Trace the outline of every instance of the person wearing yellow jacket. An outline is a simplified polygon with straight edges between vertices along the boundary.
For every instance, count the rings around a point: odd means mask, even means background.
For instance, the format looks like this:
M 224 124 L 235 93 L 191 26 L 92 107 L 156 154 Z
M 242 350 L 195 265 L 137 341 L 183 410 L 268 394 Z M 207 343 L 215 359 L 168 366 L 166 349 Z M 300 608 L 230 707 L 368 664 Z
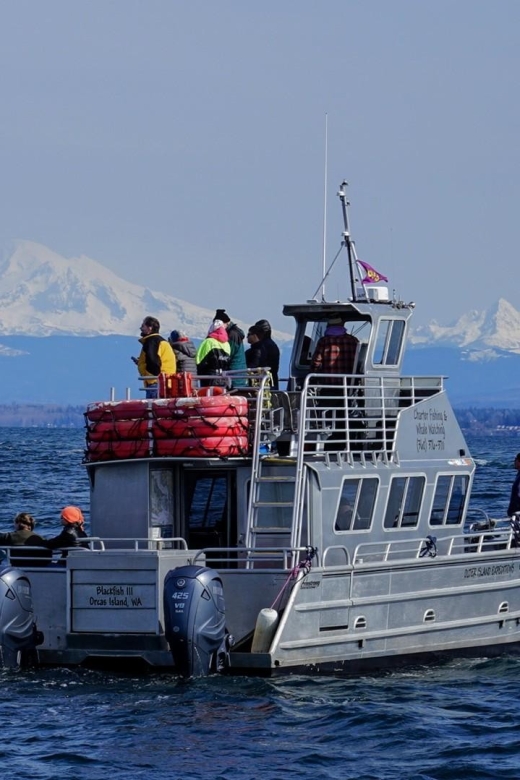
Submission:
M 137 366 L 141 376 L 150 377 L 156 377 L 162 372 L 170 374 L 176 373 L 176 359 L 171 346 L 168 341 L 159 335 L 160 323 L 156 318 L 147 315 L 142 322 L 140 331 L 141 335 L 140 342 L 142 347 L 139 358 L 131 358 Z M 146 379 L 144 382 L 146 394 L 146 398 L 157 398 L 158 388 L 156 379 Z

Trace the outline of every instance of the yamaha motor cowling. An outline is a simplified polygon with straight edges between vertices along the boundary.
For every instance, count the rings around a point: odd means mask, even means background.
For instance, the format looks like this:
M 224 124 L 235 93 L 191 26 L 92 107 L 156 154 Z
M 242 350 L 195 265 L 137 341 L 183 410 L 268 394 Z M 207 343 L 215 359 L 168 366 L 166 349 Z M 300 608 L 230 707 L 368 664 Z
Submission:
M 13 668 L 34 661 L 36 646 L 43 642 L 43 635 L 37 631 L 34 618 L 30 581 L 24 572 L 12 567 L 7 567 L 0 570 L 0 668 Z
M 187 565 L 172 570 L 166 575 L 164 585 L 165 635 L 170 647 L 176 669 L 183 677 L 204 676 L 216 671 L 222 671 L 229 662 L 228 650 L 233 644 L 232 637 L 226 632 L 225 621 L 225 606 L 222 581 L 216 571 L 204 567 Z

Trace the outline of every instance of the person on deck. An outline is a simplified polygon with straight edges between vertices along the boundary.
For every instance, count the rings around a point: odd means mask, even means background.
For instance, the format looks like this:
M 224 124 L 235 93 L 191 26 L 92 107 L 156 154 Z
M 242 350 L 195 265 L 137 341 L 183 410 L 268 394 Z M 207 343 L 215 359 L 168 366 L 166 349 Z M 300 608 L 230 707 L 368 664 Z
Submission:
M 63 528 L 60 534 L 45 541 L 45 544 L 50 550 L 76 547 L 89 548 L 88 543 L 80 540 L 87 538 L 87 534 L 84 529 L 84 518 L 81 509 L 75 506 L 65 506 L 61 512 L 61 519 Z M 63 558 L 68 553 L 63 553 Z
M 278 347 L 272 338 L 271 333 L 272 333 L 270 323 L 264 319 L 258 321 L 249 328 L 247 339 L 250 347 L 246 352 L 246 362 L 248 368 L 269 368 L 272 376 L 272 388 L 277 390 L 279 381 L 278 376 L 280 357 L 280 352 Z
M 176 362 L 174 353 L 169 342 L 159 335 L 160 323 L 156 318 L 147 315 L 142 322 L 140 331 L 141 335 L 140 341 L 142 348 L 138 358 L 132 357 L 133 362 L 137 365 L 140 375 L 146 377 L 156 377 L 162 372 L 170 374 L 176 373 Z M 144 384 L 147 398 L 157 398 L 158 388 L 156 379 L 145 379 Z
M 225 371 L 229 369 L 231 350 L 227 331 L 222 320 L 215 319 L 210 326 L 207 337 L 203 340 L 198 349 L 196 357 L 197 369 L 198 376 L 213 376 L 218 377 Z M 213 379 L 204 379 L 200 381 L 201 387 L 216 386 L 227 386 L 227 380 L 222 378 L 217 378 Z
M 229 370 L 236 371 L 245 371 L 247 367 L 243 342 L 245 334 L 239 326 L 231 320 L 225 309 L 216 309 L 215 318 L 223 322 L 228 334 L 230 349 L 230 357 Z M 234 379 L 231 386 L 236 387 L 246 385 L 246 379 Z
M 10 555 L 10 561 L 13 566 L 31 566 L 45 564 L 50 560 L 52 555 L 46 548 L 46 540 L 42 537 L 34 533 L 35 520 L 29 513 L 23 512 L 16 515 L 14 522 L 15 531 L 0 534 L 0 545 L 11 546 L 18 546 L 41 547 L 41 550 L 37 549 L 26 550 L 22 552 L 17 550 L 11 550 Z
M 350 374 L 354 372 L 356 352 L 359 342 L 357 338 L 346 331 L 341 318 L 331 318 L 323 336 L 319 340 L 314 351 L 311 362 L 311 373 L 338 374 Z
M 518 471 L 512 486 L 509 505 L 507 511 L 507 516 L 512 517 L 516 512 L 520 512 L 520 453 L 518 453 L 515 458 L 514 463 L 514 468 Z
M 311 360 L 310 373 L 325 374 L 353 374 L 358 344 L 358 339 L 346 331 L 341 317 L 329 319 L 324 335 L 318 341 Z M 319 384 L 327 386 L 319 388 L 317 406 L 324 409 L 323 422 L 327 419 L 324 415 L 332 415 L 333 429 L 324 445 L 325 450 L 337 450 L 346 445 L 345 432 L 347 417 L 347 400 L 341 379 L 325 377 L 319 379 Z
M 188 372 L 196 375 L 197 371 L 196 360 L 196 354 L 197 350 L 193 342 L 184 331 L 172 330 L 168 340 L 173 350 L 176 361 L 176 372 Z

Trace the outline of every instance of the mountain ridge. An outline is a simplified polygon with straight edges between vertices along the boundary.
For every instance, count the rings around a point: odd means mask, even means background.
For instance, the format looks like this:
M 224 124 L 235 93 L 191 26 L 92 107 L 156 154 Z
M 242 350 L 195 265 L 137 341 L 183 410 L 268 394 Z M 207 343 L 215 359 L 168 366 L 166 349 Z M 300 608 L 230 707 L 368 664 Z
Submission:
M 139 325 L 144 315 L 151 314 L 160 320 L 165 334 L 173 329 L 184 330 L 193 338 L 204 338 L 215 312 L 175 297 L 126 281 L 97 261 L 85 256 L 66 258 L 36 242 L 18 239 L 5 245 L 0 266 L 0 335 L 26 335 L 42 337 L 56 335 L 96 336 L 101 335 L 134 335 L 139 332 Z M 275 331 L 280 341 L 287 341 L 291 335 Z M 233 319 L 245 330 L 252 324 Z
M 181 299 L 124 280 L 99 262 L 84 255 L 67 259 L 46 246 L 33 241 L 18 239 L 5 244 L 0 263 L 0 336 L 21 335 L 42 337 L 56 335 L 96 336 L 101 335 L 136 336 L 143 316 L 151 314 L 161 320 L 165 334 L 173 329 L 184 330 L 193 338 L 204 338 L 215 312 Z M 520 313 L 503 297 L 484 311 L 473 310 L 463 314 L 451 324 L 443 325 L 434 320 L 427 324 L 411 328 L 409 342 L 412 347 L 453 346 L 462 350 L 462 359 L 487 361 L 497 359 L 503 351 L 520 355 Z M 282 343 L 292 340 L 290 334 L 274 330 L 273 335 Z M 245 331 L 250 323 L 235 320 Z
M 70 260 L 35 242 L 17 240 L 5 249 L 0 265 L 0 364 L 9 380 L 0 387 L 0 402 L 26 402 L 85 403 L 94 399 L 107 399 L 111 387 L 116 387 L 121 398 L 128 388 L 139 398 L 140 388 L 130 356 L 138 353 L 139 322 L 148 313 L 161 319 L 165 336 L 173 328 L 184 330 L 197 341 L 205 337 L 214 312 L 162 293 L 125 281 L 96 261 L 83 255 Z M 513 404 L 520 392 L 520 313 L 504 297 L 484 311 L 468 311 L 449 325 L 441 325 L 436 321 L 411 329 L 404 361 L 404 374 L 449 375 L 448 394 L 453 403 Z M 283 368 L 280 376 L 288 376 L 288 361 L 292 337 L 289 333 L 273 332 L 281 347 Z M 248 324 L 237 321 L 246 331 Z
M 490 351 L 501 350 L 520 354 L 520 313 L 505 298 L 501 298 L 487 309 L 481 311 L 473 310 L 462 315 L 454 322 L 446 326 L 440 325 L 435 319 L 427 325 L 411 329 L 410 342 L 413 346 L 452 345 L 461 348 L 469 348 L 473 350 Z

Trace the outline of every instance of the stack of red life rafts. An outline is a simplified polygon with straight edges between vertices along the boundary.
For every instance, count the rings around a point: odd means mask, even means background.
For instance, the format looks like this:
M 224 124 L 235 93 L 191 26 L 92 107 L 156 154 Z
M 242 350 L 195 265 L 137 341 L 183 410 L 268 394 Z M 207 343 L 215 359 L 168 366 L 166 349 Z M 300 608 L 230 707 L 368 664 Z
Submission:
M 86 424 L 86 461 L 90 462 L 147 457 L 224 457 L 248 455 L 248 406 L 246 398 L 229 394 L 219 387 L 201 388 L 198 392 L 193 390 L 191 373 L 169 375 L 160 374 L 158 384 L 159 399 L 93 403 L 89 405 L 85 414 Z

